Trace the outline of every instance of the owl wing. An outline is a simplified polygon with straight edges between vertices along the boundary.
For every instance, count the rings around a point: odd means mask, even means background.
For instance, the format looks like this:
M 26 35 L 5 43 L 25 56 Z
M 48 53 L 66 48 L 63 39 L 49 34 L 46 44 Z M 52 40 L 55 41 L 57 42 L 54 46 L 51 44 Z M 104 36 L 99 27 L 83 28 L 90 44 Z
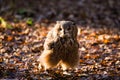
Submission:
M 52 49 L 55 43 L 54 41 L 53 30 L 51 30 L 47 35 L 44 45 L 44 49 L 47 50 L 48 50 Z

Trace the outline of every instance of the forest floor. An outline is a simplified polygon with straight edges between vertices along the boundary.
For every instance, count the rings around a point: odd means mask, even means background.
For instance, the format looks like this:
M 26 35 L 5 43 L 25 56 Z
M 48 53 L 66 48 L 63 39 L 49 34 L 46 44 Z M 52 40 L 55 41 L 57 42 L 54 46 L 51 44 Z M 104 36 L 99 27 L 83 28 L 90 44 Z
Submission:
M 1 0 L 0 3 L 0 58 L 0 79 L 16 79 L 23 80 L 27 79 L 40 80 L 120 80 L 120 9 L 120 5 L 119 0 L 106 0 L 106 2 L 99 0 L 73 0 L 75 1 L 69 0 L 59 0 L 61 1 L 50 0 L 50 2 L 47 2 L 47 0 L 40 0 L 42 1 L 36 0 L 34 3 L 32 0 L 26 1 L 22 0 L 18 3 L 17 0 L 13 0 L 16 2 L 9 1 L 11 2 L 7 2 L 7 0 Z M 43 50 L 43 47 L 44 41 L 49 30 L 51 30 L 57 20 L 71 20 L 76 22 L 78 27 L 78 41 L 80 45 L 79 50 L 80 57 L 78 70 L 69 70 L 67 71 L 71 74 L 63 74 L 63 71 L 59 69 L 53 70 L 49 70 L 45 73 L 42 69 L 41 72 L 38 68 L 38 66 L 39 62 L 37 60 Z

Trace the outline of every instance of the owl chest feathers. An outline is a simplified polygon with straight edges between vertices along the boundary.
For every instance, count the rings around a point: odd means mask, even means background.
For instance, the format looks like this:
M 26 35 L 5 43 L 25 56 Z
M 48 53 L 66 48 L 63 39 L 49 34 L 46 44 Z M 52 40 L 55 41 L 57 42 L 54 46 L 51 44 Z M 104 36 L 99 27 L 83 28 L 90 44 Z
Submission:
M 75 51 L 72 49 L 76 49 L 77 51 L 78 47 L 77 43 L 74 39 L 68 38 L 58 38 L 58 40 L 53 42 L 53 46 L 52 44 L 51 47 L 54 51 L 62 53 L 62 52 L 67 53 L 72 52 L 70 51 Z

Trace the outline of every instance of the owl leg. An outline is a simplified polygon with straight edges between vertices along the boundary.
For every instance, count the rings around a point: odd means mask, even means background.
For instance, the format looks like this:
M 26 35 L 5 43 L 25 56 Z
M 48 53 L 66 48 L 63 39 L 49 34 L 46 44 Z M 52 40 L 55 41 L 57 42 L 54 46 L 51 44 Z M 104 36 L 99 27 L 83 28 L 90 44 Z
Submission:
M 59 61 L 60 61 L 58 57 L 57 56 L 59 55 L 55 55 L 52 50 L 47 50 L 43 51 L 43 52 L 40 57 L 39 60 L 41 64 L 45 69 L 45 70 L 48 69 L 56 67 Z
M 61 64 L 63 70 L 66 70 L 70 68 L 74 69 L 76 66 L 77 68 L 77 66 L 79 62 L 79 56 L 77 55 L 70 55 L 66 56 L 66 57 L 62 59 Z
M 63 74 L 66 75 L 71 75 L 71 72 L 67 71 L 70 69 L 75 69 L 77 67 L 78 63 L 78 59 L 76 58 L 77 59 L 73 58 L 75 59 L 71 58 L 65 58 L 67 59 L 62 59 L 61 64 L 63 70 Z M 71 59 L 71 60 L 70 61 L 70 59 Z

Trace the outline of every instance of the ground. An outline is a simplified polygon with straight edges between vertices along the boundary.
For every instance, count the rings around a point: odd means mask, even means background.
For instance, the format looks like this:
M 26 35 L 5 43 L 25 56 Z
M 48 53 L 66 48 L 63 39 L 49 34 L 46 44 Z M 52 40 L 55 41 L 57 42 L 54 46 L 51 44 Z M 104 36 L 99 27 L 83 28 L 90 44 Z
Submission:
M 61 79 L 68 80 L 120 80 L 120 9 L 120 5 L 119 0 L 108 0 L 104 1 L 100 0 L 51 0 L 50 1 L 44 0 L 39 0 L 33 1 L 31 0 L 27 1 L 21 0 L 20 2 L 16 0 L 12 0 L 9 2 L 6 0 L 0 0 L 0 79 L 18 79 L 22 80 L 26 79 L 41 80 L 63 80 Z M 63 71 L 59 69 L 53 70 L 49 70 L 46 72 L 42 71 L 44 70 L 39 71 L 38 67 L 39 61 L 38 63 L 37 59 L 40 55 L 43 49 L 43 47 L 44 41 L 49 30 L 51 30 L 57 20 L 70 20 L 75 21 L 78 27 L 78 38 L 77 38 L 80 45 L 79 50 L 80 57 L 78 70 L 69 70 L 67 71 L 71 74 L 63 74 Z

